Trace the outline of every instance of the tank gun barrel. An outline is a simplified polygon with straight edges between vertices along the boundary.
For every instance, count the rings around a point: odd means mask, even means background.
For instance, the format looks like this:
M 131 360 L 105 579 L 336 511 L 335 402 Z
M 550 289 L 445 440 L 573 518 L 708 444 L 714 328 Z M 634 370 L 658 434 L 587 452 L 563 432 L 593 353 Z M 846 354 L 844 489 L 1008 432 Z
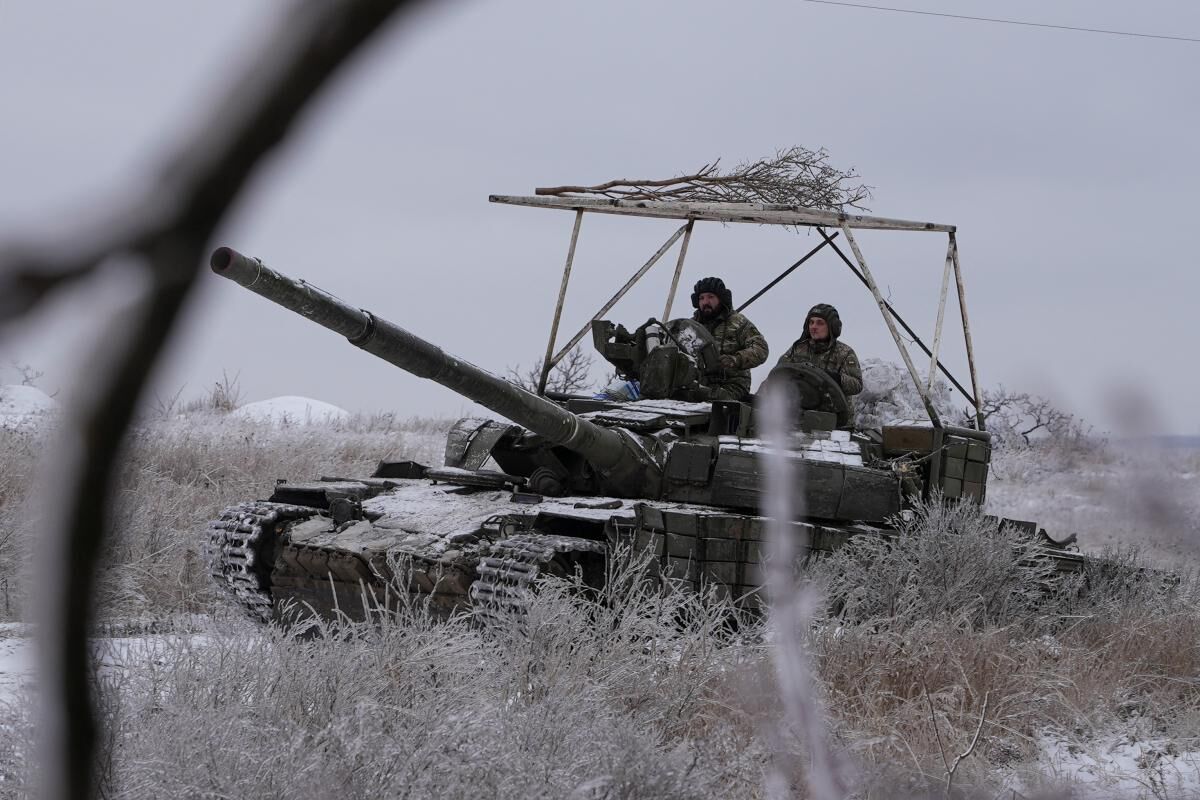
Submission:
M 626 434 L 593 424 L 544 399 L 449 354 L 429 342 L 369 312 L 351 306 L 312 285 L 274 271 L 257 259 L 249 258 L 226 246 L 214 250 L 209 263 L 214 272 L 292 311 L 347 338 L 350 343 L 410 373 L 438 383 L 557 444 L 577 452 L 600 470 L 622 472 L 654 467 L 636 455 L 637 447 Z

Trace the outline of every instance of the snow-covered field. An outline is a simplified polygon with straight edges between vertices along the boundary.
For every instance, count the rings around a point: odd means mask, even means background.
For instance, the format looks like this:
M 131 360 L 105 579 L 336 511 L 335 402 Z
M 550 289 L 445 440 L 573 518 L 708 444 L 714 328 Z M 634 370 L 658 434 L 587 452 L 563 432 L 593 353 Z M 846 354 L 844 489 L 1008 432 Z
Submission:
M 21 691 L 31 680 L 35 667 L 32 646 L 32 627 L 17 623 L 0 623 L 0 706 L 15 701 Z
M 1182 743 L 1173 737 L 1165 737 L 1150 724 L 1132 719 L 1128 724 L 1102 732 L 1089 732 L 1084 736 L 1047 731 L 1038 736 L 1039 764 L 1050 781 L 1067 783 L 1076 787 L 1086 797 L 1137 798 L 1200 798 L 1200 754 L 1195 737 Z M 1030 788 L 1015 780 L 1013 788 L 1027 795 Z
M 1165 447 L 1151 442 L 1115 441 L 1096 453 L 1072 457 L 1032 450 L 1003 454 L 994 468 L 988 487 L 988 511 L 1013 518 L 1039 521 L 1056 539 L 1071 533 L 1078 534 L 1081 549 L 1094 553 L 1106 548 L 1138 548 L 1149 560 L 1175 568 L 1200 565 L 1200 449 Z
M 58 402 L 35 387 L 20 385 L 1 385 L 0 390 L 0 430 L 13 430 L 37 428 L 48 422 L 52 422 L 58 412 Z
M 122 742 L 116 773 L 133 796 L 373 796 L 617 797 L 759 797 L 777 747 L 800 755 L 802 743 L 773 735 L 779 712 L 764 641 L 749 627 L 733 639 L 699 609 L 646 617 L 647 598 L 587 608 L 565 596 L 544 598 L 532 639 L 488 640 L 464 624 L 446 626 L 418 618 L 301 641 L 233 619 L 209 587 L 196 547 L 205 525 L 224 505 L 266 493 L 277 477 L 369 473 L 381 457 L 440 463 L 445 422 L 333 414 L 316 401 L 282 397 L 243 414 L 199 414 L 150 423 L 135 433 L 119 486 L 122 503 L 98 602 L 108 620 L 150 619 L 167 633 L 123 632 L 94 642 L 107 697 L 104 720 Z M 812 654 L 825 686 L 829 727 L 872 796 L 941 797 L 947 761 L 966 750 L 982 717 L 984 734 L 954 775 L 954 787 L 991 796 L 1200 798 L 1200 611 L 1195 604 L 1134 593 L 1062 608 L 1063 624 L 1051 612 L 982 627 L 955 617 L 840 622 L 838 637 L 814 637 Z M 1110 444 L 1080 449 L 1015 448 L 997 453 L 989 486 L 989 512 L 1042 522 L 1053 536 L 1076 531 L 1086 552 L 1127 544 L 1176 569 L 1200 562 L 1199 451 Z M 21 581 L 35 522 L 24 501 L 43 437 L 53 430 L 54 406 L 20 391 L 3 395 L 4 471 L 0 480 L 0 608 L 12 609 L 0 632 L 0 797 L 18 784 L 37 676 Z
M 1135 548 L 1149 560 L 1175 568 L 1182 564 L 1200 566 L 1200 447 L 1170 446 L 1158 439 L 1130 440 L 1066 436 L 1060 440 L 1035 438 L 1033 447 L 1011 442 L 995 451 L 987 488 L 987 511 L 1000 516 L 1039 522 L 1055 539 L 1076 533 L 1081 551 L 1092 553 L 1118 548 Z M 863 361 L 864 390 L 856 399 L 860 427 L 877 426 L 893 419 L 925 418 L 921 402 L 903 368 L 876 358 Z M 945 382 L 934 382 L 933 400 L 945 419 L 953 421 L 963 401 L 955 399 Z

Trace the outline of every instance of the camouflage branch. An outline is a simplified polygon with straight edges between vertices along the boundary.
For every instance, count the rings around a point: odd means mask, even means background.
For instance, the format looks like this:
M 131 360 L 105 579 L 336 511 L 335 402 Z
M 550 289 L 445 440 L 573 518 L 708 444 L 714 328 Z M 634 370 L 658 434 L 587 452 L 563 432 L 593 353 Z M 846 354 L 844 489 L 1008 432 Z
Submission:
M 561 196 L 568 195 L 598 195 L 605 198 L 629 200 L 663 200 L 701 202 L 744 202 L 785 205 L 797 205 L 808 208 L 838 210 L 846 206 L 866 210 L 861 204 L 870 197 L 871 187 L 855 182 L 860 176 L 852 169 L 840 170 L 828 163 L 828 153 L 822 148 L 813 150 L 800 146 L 793 146 L 777 152 L 774 157 L 738 164 L 732 171 L 723 174 L 718 171 L 720 159 L 704 165 L 693 174 L 655 180 L 616 179 L 591 186 L 574 186 L 542 187 L 534 190 L 537 195 Z

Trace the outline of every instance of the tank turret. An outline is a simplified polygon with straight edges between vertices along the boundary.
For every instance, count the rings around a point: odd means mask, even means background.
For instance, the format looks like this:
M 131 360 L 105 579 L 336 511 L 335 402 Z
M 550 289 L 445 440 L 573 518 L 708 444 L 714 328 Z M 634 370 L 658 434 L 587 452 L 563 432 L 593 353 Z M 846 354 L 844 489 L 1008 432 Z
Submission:
M 744 403 L 698 403 L 662 398 L 620 404 L 573 398 L 561 405 L 527 391 L 450 354 L 397 325 L 353 306 L 303 281 L 282 275 L 259 261 L 222 246 L 211 257 L 213 271 L 347 338 L 350 343 L 408 372 L 433 380 L 517 424 L 504 427 L 493 421 L 462 420 L 451 433 L 445 464 L 452 468 L 476 469 L 490 455 L 505 474 L 521 477 L 534 492 L 551 495 L 579 494 L 699 503 L 755 512 L 762 506 L 761 441 L 751 437 L 752 409 Z M 880 523 L 901 509 L 900 483 L 891 468 L 869 465 L 869 440 L 843 431 L 797 430 L 787 453 L 792 460 L 807 517 Z M 465 449 L 456 449 L 454 442 L 475 443 Z
M 545 495 L 583 494 L 707 504 L 746 511 L 759 510 L 764 489 L 759 456 L 765 444 L 752 437 L 752 408 L 739 402 L 700 403 L 664 398 L 626 403 L 568 399 L 562 405 L 522 389 L 440 349 L 395 324 L 350 305 L 305 282 L 288 277 L 228 248 L 219 248 L 211 258 L 212 271 L 347 338 L 350 343 L 410 373 L 437 382 L 517 424 L 509 427 L 487 420 L 463 420 L 453 429 L 447 449 L 447 467 L 472 470 L 490 455 L 507 475 L 521 477 L 532 490 Z M 788 452 L 807 517 L 880 523 L 901 509 L 901 484 L 890 465 L 873 466 L 870 440 L 843 430 L 795 430 Z

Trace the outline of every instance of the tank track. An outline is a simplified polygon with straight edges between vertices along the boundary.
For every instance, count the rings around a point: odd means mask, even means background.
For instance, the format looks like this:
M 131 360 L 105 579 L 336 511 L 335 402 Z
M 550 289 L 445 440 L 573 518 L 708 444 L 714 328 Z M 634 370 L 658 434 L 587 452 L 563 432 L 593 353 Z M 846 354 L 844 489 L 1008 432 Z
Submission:
M 211 575 L 241 605 L 251 618 L 268 623 L 272 615 L 272 600 L 270 592 L 269 575 L 272 565 L 260 562 L 261 546 L 279 524 L 317 515 L 320 511 L 309 507 L 260 501 L 250 501 L 224 509 L 220 518 L 210 524 L 209 539 L 204 549 Z
M 532 594 L 532 584 L 558 554 L 577 552 L 603 553 L 606 549 L 603 543 L 574 537 L 528 532 L 510 536 L 491 545 L 489 554 L 480 558 L 477 567 L 479 577 L 470 587 L 469 594 L 477 616 L 486 623 L 522 618 L 527 613 Z

